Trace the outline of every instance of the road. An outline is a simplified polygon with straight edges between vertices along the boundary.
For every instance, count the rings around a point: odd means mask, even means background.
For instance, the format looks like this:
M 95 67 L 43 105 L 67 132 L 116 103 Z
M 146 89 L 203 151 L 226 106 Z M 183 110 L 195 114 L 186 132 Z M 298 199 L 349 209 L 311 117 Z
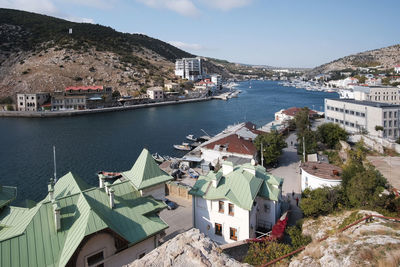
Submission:
M 283 151 L 283 153 L 279 160 L 279 164 L 277 168 L 269 170 L 269 172 L 276 176 L 284 179 L 282 194 L 285 200 L 290 202 L 290 210 L 289 225 L 294 225 L 296 221 L 302 218 L 302 214 L 301 210 L 297 207 L 296 202 L 296 198 L 301 199 L 301 186 L 300 179 L 301 179 L 299 170 L 300 160 L 295 144 L 297 143 L 297 137 L 295 132 L 293 132 L 287 137 L 286 142 L 288 146 Z

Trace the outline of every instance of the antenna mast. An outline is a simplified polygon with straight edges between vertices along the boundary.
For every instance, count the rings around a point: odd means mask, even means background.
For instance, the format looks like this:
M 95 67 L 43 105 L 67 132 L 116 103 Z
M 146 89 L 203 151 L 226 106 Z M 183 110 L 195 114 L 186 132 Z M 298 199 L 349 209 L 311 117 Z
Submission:
M 305 164 L 306 160 L 306 155 L 305 142 L 305 138 L 303 135 L 303 161 Z
M 261 166 L 263 166 L 264 168 L 263 161 L 264 163 L 263 154 L 263 144 L 261 141 Z
M 57 180 L 56 167 L 56 152 L 54 144 L 53 147 L 53 153 L 54 169 L 54 181 L 56 184 Z

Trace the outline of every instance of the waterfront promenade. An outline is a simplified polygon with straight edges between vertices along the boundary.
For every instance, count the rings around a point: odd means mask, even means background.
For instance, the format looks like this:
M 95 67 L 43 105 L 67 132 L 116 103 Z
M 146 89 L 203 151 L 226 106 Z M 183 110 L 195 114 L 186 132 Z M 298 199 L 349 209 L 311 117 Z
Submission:
M 98 113 L 112 112 L 129 110 L 160 106 L 173 105 L 212 100 L 212 98 L 208 97 L 201 98 L 188 99 L 169 101 L 158 102 L 142 104 L 114 107 L 93 109 L 79 110 L 53 111 L 40 111 L 42 112 L 35 111 L 0 111 L 0 117 L 14 117 L 37 118 L 62 117 L 67 117 Z

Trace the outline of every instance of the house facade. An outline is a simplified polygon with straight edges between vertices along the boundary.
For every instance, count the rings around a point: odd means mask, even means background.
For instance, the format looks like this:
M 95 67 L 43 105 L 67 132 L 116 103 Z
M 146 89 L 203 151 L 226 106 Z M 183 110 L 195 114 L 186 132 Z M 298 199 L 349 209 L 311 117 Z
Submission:
M 150 99 L 158 101 L 162 101 L 164 98 L 164 92 L 162 88 L 159 88 L 155 87 L 147 90 L 147 94 L 149 98 Z
M 192 195 L 192 201 L 193 219 L 194 227 L 198 229 L 212 240 L 220 244 L 225 244 L 256 237 L 257 232 L 261 233 L 265 233 L 272 229 L 273 226 L 281 214 L 282 189 L 283 179 L 275 177 L 267 173 L 264 167 L 248 164 L 234 166 L 230 161 L 223 161 L 221 169 L 217 172 L 209 172 L 207 176 L 200 176 L 196 183 L 189 193 Z
M 41 105 L 42 105 L 50 100 L 50 94 L 48 93 L 32 93 L 28 94 L 17 94 L 17 111 L 40 111 L 41 109 Z
M 106 182 L 97 187 L 91 187 L 82 180 L 72 174 L 68 173 L 55 182 L 51 180 L 48 186 L 48 195 L 41 201 L 26 208 L 12 207 L 0 200 L 0 238 L 1 266 L 19 266 L 23 267 L 40 266 L 122 266 L 142 257 L 158 246 L 159 240 L 168 226 L 157 214 L 167 206 L 162 202 L 157 200 L 149 194 L 144 193 L 134 187 L 130 180 L 114 179 L 113 183 Z M 0 199 L 12 199 L 12 190 L 0 190 Z

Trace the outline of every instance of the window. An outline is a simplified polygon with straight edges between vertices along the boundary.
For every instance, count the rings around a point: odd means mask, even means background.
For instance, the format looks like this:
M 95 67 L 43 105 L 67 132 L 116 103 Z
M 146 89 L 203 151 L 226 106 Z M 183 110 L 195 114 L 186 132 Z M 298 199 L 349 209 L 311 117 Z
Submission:
M 233 240 L 237 241 L 237 229 L 235 228 L 230 228 L 230 239 Z
M 361 116 L 364 117 L 365 117 L 365 113 L 361 113 Z
M 360 116 L 360 112 L 356 112 L 356 116 Z
M 223 201 L 219 201 L 219 211 L 220 213 L 224 213 L 224 202 Z
M 350 111 L 350 114 L 353 115 L 354 115 L 354 111 Z
M 386 112 L 384 112 L 383 115 L 384 118 L 388 117 L 387 116 Z
M 346 109 L 345 112 L 347 114 L 349 114 L 349 110 Z
M 385 119 L 384 124 L 383 126 L 386 127 L 387 123 Z
M 221 236 L 222 236 L 222 225 L 217 223 L 215 223 L 215 234 Z
M 388 116 L 389 114 L 389 118 L 392 118 L 392 112 L 390 110 Z
M 234 216 L 234 204 L 229 203 L 228 205 L 228 209 L 229 215 Z
M 392 127 L 392 121 L 389 121 L 389 127 Z
M 102 267 L 105 265 L 103 264 L 104 258 L 104 252 L 103 250 L 101 251 L 96 253 L 91 255 L 91 256 L 86 257 L 86 260 L 87 266 L 91 267 L 92 266 L 98 267 Z

